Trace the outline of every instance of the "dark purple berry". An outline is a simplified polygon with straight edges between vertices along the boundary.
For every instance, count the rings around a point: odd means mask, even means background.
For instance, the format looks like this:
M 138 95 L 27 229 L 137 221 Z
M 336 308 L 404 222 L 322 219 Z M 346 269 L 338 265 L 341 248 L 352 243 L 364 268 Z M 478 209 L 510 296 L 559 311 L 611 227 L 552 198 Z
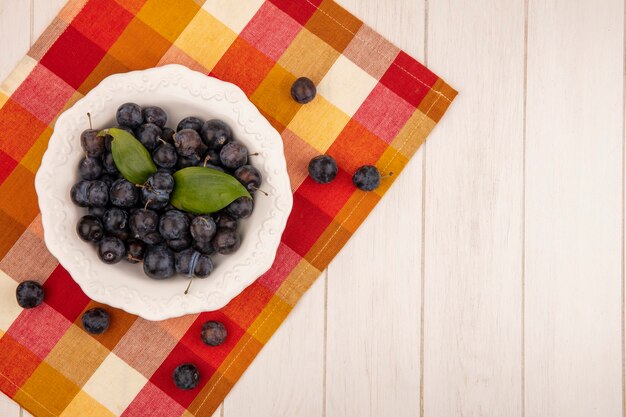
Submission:
M 140 106 L 134 103 L 125 103 L 120 106 L 117 111 L 116 116 L 117 123 L 120 125 L 135 129 L 143 123 L 143 119 L 142 110 Z
M 103 155 L 105 151 L 105 140 L 103 136 L 98 136 L 98 131 L 91 129 L 89 129 L 82 132 L 80 139 L 82 148 L 86 153 L 88 157 L 99 157 Z
M 203 161 L 207 163 L 212 165 L 219 166 L 221 165 L 220 154 L 221 153 L 217 150 L 212 149 L 208 149 L 204 156 Z
M 171 174 L 161 171 L 160 171 L 150 176 L 141 191 L 141 199 L 144 206 L 156 210 L 165 208 L 169 203 L 170 194 L 174 187 L 174 180 Z
M 224 343 L 227 337 L 228 332 L 226 328 L 223 323 L 216 321 L 209 321 L 203 324 L 201 334 L 201 338 L 204 343 L 209 346 L 218 346 Z
M 124 179 L 117 179 L 111 186 L 109 193 L 109 197 L 112 204 L 118 207 L 126 208 L 130 208 L 135 206 L 139 200 L 139 193 L 137 188 L 135 185 Z
M 175 266 L 177 272 L 186 276 L 191 277 L 205 278 L 209 276 L 213 269 L 213 264 L 209 256 L 196 251 L 192 249 L 187 249 L 181 252 L 180 252 L 175 255 Z
M 293 99 L 297 102 L 301 104 L 306 104 L 310 102 L 315 98 L 316 94 L 316 87 L 314 83 L 309 79 L 305 77 L 301 77 L 296 80 L 293 84 L 291 90 L 291 95 Z
M 188 217 L 180 211 L 176 210 L 172 210 L 167 212 L 160 218 L 159 231 L 162 236 L 165 240 L 175 240 L 182 239 L 188 236 L 190 224 Z
M 82 178 L 86 180 L 94 180 L 100 177 L 103 171 L 103 166 L 100 158 L 93 157 L 82 158 L 79 164 L 79 173 Z
M 29 309 L 34 308 L 38 306 L 43 302 L 44 298 L 44 290 L 41 284 L 35 281 L 28 280 L 30 281 L 24 281 L 19 284 L 16 289 L 16 296 L 17 302 L 19 306 L 25 309 Z
M 107 234 L 118 238 L 122 240 L 127 240 L 129 236 L 129 216 L 127 212 L 119 208 L 114 208 L 107 209 L 102 219 L 102 223 Z
M 156 191 L 147 187 L 141 188 L 141 201 L 143 206 L 147 208 L 155 210 L 159 210 L 165 208 L 169 203 L 169 193 L 162 192 Z
M 198 278 L 205 278 L 210 275 L 214 268 L 214 264 L 209 256 L 203 254 L 199 256 L 194 269 L 193 270 L 194 276 Z
M 248 160 L 248 150 L 245 146 L 238 142 L 229 142 L 222 147 L 220 151 L 220 156 L 221 164 L 226 168 L 232 169 L 236 169 L 246 164 Z
M 172 192 L 174 187 L 174 180 L 171 174 L 164 172 L 160 171 L 150 176 L 145 184 L 145 187 L 150 188 L 155 191 L 163 192 L 168 194 Z
M 174 383 L 176 387 L 182 390 L 191 390 L 197 387 L 199 381 L 200 375 L 197 367 L 192 364 L 187 363 L 181 365 L 176 368 L 173 373 L 173 377 Z
M 237 220 L 234 219 L 228 215 L 222 213 L 217 217 L 216 222 L 218 228 L 221 229 L 225 229 L 236 230 L 238 226 Z
M 126 260 L 131 263 L 135 264 L 143 260 L 144 258 L 146 247 L 147 247 L 145 243 L 139 240 L 130 240 L 127 244 L 127 253 Z
M 109 192 L 107 184 L 105 182 L 96 180 L 91 182 L 87 190 L 87 201 L 90 206 L 101 207 L 105 207 L 109 201 Z
M 172 168 L 177 164 L 178 157 L 175 146 L 169 143 L 163 143 L 155 149 L 152 155 L 153 160 L 157 166 L 164 168 Z
M 218 150 L 227 143 L 232 140 L 232 132 L 229 126 L 219 120 L 208 120 L 202 127 L 201 134 L 202 140 L 209 149 Z
M 164 128 L 167 122 L 168 117 L 166 112 L 162 108 L 155 106 L 148 106 L 143 109 L 143 118 L 145 123 L 151 123 L 156 125 L 161 128 Z
M 208 242 L 212 240 L 217 230 L 216 224 L 214 220 L 210 216 L 206 215 L 199 215 L 192 220 L 189 229 L 194 240 L 197 241 Z
M 90 205 L 88 201 L 88 190 L 90 185 L 90 181 L 82 180 L 72 186 L 70 193 L 71 200 L 75 204 L 82 207 L 87 207 Z
M 214 248 L 219 254 L 226 255 L 234 252 L 238 250 L 241 244 L 241 239 L 239 235 L 236 231 L 227 229 L 218 230 L 212 242 Z
M 104 236 L 104 228 L 101 222 L 97 217 L 90 215 L 85 215 L 78 221 L 76 229 L 77 233 L 82 240 L 88 242 L 92 243 L 96 243 L 100 241 Z
M 92 308 L 84 313 L 82 317 L 82 321 L 83 327 L 88 333 L 98 335 L 103 333 L 109 328 L 110 322 L 110 317 L 109 313 L 105 310 L 101 308 Z
M 177 127 L 176 131 L 180 131 L 186 129 L 192 129 L 200 133 L 201 130 L 204 123 L 202 120 L 196 117 L 187 117 L 183 119 L 182 119 L 177 126 Z
M 352 181 L 355 186 L 360 189 L 364 191 L 372 191 L 379 187 L 381 178 L 380 172 L 378 170 L 375 166 L 367 165 L 361 167 L 357 170 L 353 176 Z
M 198 156 L 198 160 L 203 153 L 204 153 L 205 149 L 199 134 L 194 129 L 184 129 L 177 132 L 174 137 L 174 144 L 179 155 L 183 157 L 189 157 L 193 155 Z
M 164 141 L 173 145 L 174 144 L 174 140 L 173 138 L 175 133 L 174 130 L 167 127 L 166 127 L 162 129 L 162 133 L 160 138 Z
M 157 147 L 158 140 L 162 133 L 162 130 L 156 125 L 151 123 L 147 123 L 141 125 L 135 129 L 135 136 L 144 146 L 144 147 L 150 151 L 152 151 Z
M 145 274 L 154 279 L 159 280 L 169 278 L 175 274 L 175 260 L 174 253 L 166 245 L 161 244 L 157 245 L 148 246 L 144 256 L 143 269 Z
M 142 208 L 132 211 L 130 215 L 129 224 L 132 238 L 139 239 L 158 230 L 159 219 L 158 215 L 155 211 Z
M 310 161 L 308 169 L 310 177 L 316 182 L 320 184 L 326 184 L 334 180 L 338 172 L 338 168 L 335 160 L 331 157 L 327 155 L 321 155 L 315 157 Z
M 227 206 L 224 210 L 228 215 L 235 219 L 240 219 L 249 217 L 252 213 L 254 208 L 254 202 L 252 198 L 245 196 L 240 197 Z
M 103 155 L 102 160 L 102 161 L 104 172 L 105 172 L 109 174 L 115 174 L 119 172 L 115 163 L 111 152 L 107 152 Z
M 250 192 L 252 193 L 259 189 L 262 182 L 262 176 L 258 169 L 251 165 L 244 165 L 236 170 L 234 173 L 234 177 Z
M 124 257 L 126 253 L 126 249 L 124 244 L 118 237 L 104 237 L 99 243 L 98 248 L 98 255 L 101 260 L 105 263 L 110 264 L 114 264 L 120 262 Z

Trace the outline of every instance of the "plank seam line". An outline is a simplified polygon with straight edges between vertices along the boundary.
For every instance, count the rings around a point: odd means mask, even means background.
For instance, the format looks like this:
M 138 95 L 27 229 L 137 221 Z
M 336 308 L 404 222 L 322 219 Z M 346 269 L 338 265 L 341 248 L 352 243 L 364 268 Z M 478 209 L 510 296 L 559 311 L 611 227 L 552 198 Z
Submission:
M 422 146 L 422 192 L 421 241 L 421 258 L 420 273 L 421 277 L 420 292 L 420 334 L 419 357 L 420 370 L 419 371 L 419 417 L 425 417 L 424 396 L 425 391 L 424 387 L 425 375 L 424 369 L 425 335 L 425 258 L 426 251 L 425 248 L 426 238 L 425 240 L 426 230 L 426 183 L 427 141 Z M 428 65 L 428 41 L 429 19 L 429 0 L 424 0 L 424 59 L 425 65 Z
M 521 364 L 521 373 L 520 377 L 521 387 L 520 393 L 521 397 L 520 410 L 521 417 L 525 417 L 526 381 L 526 371 L 525 367 L 526 363 L 525 351 L 526 341 L 526 270 L 526 166 L 527 162 L 526 158 L 527 154 L 527 108 L 528 86 L 528 64 L 529 22 L 530 0 L 524 0 L 524 61 L 523 88 L 524 92 L 523 99 L 523 125 L 522 148 L 522 223 L 521 238 L 522 242 L 521 265 Z
M 34 41 L 34 0 L 30 0 L 30 8 L 29 12 L 30 14 L 29 19 L 30 17 L 29 34 L 29 48 L 32 48 Z
M 328 267 L 325 272 L 324 281 L 324 330 L 323 339 L 324 343 L 323 348 L 323 375 L 322 410 L 322 417 L 326 417 L 327 413 L 327 359 L 328 337 L 328 332 L 327 328 L 328 322 Z
M 625 0 L 623 14 L 623 58 L 622 62 L 623 82 L 622 136 L 622 215 L 621 236 L 622 240 L 621 261 L 621 300 L 622 304 L 621 313 L 621 328 L 622 378 L 622 415 L 626 417 L 626 287 L 625 273 L 626 263 L 625 255 L 626 243 L 626 217 L 626 194 L 625 190 L 626 184 L 626 93 L 626 0 Z

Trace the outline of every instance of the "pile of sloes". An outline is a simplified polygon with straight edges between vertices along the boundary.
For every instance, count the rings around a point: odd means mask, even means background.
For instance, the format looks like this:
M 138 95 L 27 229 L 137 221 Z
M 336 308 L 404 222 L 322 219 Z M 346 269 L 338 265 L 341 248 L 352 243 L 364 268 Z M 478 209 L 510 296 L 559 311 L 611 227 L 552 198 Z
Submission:
M 237 230 L 239 220 L 251 216 L 255 203 L 251 197 L 240 197 L 217 213 L 198 215 L 178 210 L 170 204 L 169 198 L 175 186 L 173 175 L 175 171 L 192 166 L 203 166 L 228 173 L 240 181 L 253 196 L 262 182 L 261 173 L 250 163 L 248 150 L 241 142 L 234 141 L 231 128 L 220 120 L 203 121 L 196 117 L 188 117 L 180 121 L 175 131 L 167 127 L 167 114 L 163 109 L 153 106 L 143 108 L 133 103 L 126 103 L 119 107 L 117 114 L 118 128 L 128 131 L 147 149 L 158 169 L 143 185 L 130 183 L 119 173 L 111 151 L 112 137 L 89 128 L 81 134 L 81 145 L 85 153 L 79 164 L 78 170 L 81 178 L 71 189 L 71 199 L 77 205 L 88 208 L 89 213 L 81 218 L 77 225 L 77 232 L 82 240 L 96 244 L 99 258 L 107 264 L 115 264 L 124 259 L 132 263 L 142 262 L 145 274 L 154 279 L 167 279 L 177 272 L 189 277 L 206 278 L 214 268 L 210 255 L 217 253 L 224 255 L 235 252 L 241 245 L 241 237 Z

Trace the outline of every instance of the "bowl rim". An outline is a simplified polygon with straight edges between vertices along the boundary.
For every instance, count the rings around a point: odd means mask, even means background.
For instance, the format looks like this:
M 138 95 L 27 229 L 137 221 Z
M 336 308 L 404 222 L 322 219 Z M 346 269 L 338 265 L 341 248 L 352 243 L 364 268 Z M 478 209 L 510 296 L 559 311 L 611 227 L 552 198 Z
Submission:
M 72 278 L 91 299 L 126 311 L 148 320 L 160 320 L 221 309 L 272 267 L 293 204 L 293 198 L 281 136 L 238 86 L 176 64 L 169 64 L 163 66 L 110 75 L 59 115 L 35 178 L 35 186 L 42 219 L 44 240 L 49 251 L 70 274 Z M 75 119 L 85 114 L 79 109 L 96 104 L 104 110 L 103 99 L 110 97 L 112 87 L 157 89 L 168 85 L 191 94 L 192 100 L 219 100 L 221 104 L 230 107 L 241 129 L 258 139 L 266 142 L 270 141 L 273 148 L 264 150 L 272 157 L 272 189 L 276 190 L 271 212 L 259 222 L 261 229 L 259 236 L 264 232 L 262 256 L 258 256 L 260 243 L 256 243 L 257 257 L 248 256 L 235 266 L 232 271 L 222 271 L 221 288 L 207 293 L 192 290 L 189 295 L 182 296 L 178 294 L 168 297 L 168 306 L 159 306 L 138 292 L 137 286 L 129 285 L 125 288 L 100 287 L 98 291 L 94 282 L 95 275 L 87 279 L 83 269 L 92 267 L 87 263 L 72 259 L 62 245 L 68 239 L 59 239 L 52 233 L 63 214 L 58 212 L 63 206 L 59 197 L 52 198 L 46 190 L 52 175 L 51 170 L 55 156 L 54 150 L 64 144 L 63 131 L 76 130 Z M 65 204 L 72 204 L 68 196 L 64 196 Z M 90 245 L 77 238 L 79 244 Z M 190 96 L 180 94 L 183 99 Z M 271 178 L 263 178 L 265 183 Z M 65 157 L 65 165 L 69 163 Z M 86 246 L 89 251 L 94 249 Z

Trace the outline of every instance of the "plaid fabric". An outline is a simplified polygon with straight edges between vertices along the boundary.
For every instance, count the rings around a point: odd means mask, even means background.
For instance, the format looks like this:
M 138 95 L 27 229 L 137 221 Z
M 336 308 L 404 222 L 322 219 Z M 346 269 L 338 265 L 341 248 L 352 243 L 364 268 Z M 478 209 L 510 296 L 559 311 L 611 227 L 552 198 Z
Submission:
M 457 93 L 441 79 L 330 0 L 87 0 L 71 0 L 1 87 L 0 94 L 0 380 L 0 389 L 37 416 L 210 416 L 300 298 L 372 210 L 397 176 L 385 179 L 376 192 L 360 192 L 351 183 L 351 173 L 360 165 L 375 164 L 381 171 L 399 173 L 447 109 Z M 294 207 L 272 269 L 220 311 L 152 323 L 112 308 L 112 327 L 105 335 L 91 336 L 79 325 L 82 312 L 96 305 L 78 287 L 68 274 L 46 250 L 33 182 L 57 115 L 110 74 L 165 64 L 178 63 L 239 85 L 282 135 L 294 194 Z M 307 178 L 308 160 L 321 152 L 334 156 L 340 168 L 336 181 L 322 187 Z M 14 300 L 17 283 L 30 278 L 45 283 L 46 302 L 34 310 L 20 310 Z M 201 385 L 193 391 L 176 390 L 171 377 L 173 369 L 182 362 L 194 362 L 201 371 Z M 319 98 L 304 107 L 290 99 L 290 84 L 299 76 L 309 76 L 318 86 Z M 199 338 L 201 324 L 213 318 L 226 324 L 229 334 L 226 344 L 210 349 Z

